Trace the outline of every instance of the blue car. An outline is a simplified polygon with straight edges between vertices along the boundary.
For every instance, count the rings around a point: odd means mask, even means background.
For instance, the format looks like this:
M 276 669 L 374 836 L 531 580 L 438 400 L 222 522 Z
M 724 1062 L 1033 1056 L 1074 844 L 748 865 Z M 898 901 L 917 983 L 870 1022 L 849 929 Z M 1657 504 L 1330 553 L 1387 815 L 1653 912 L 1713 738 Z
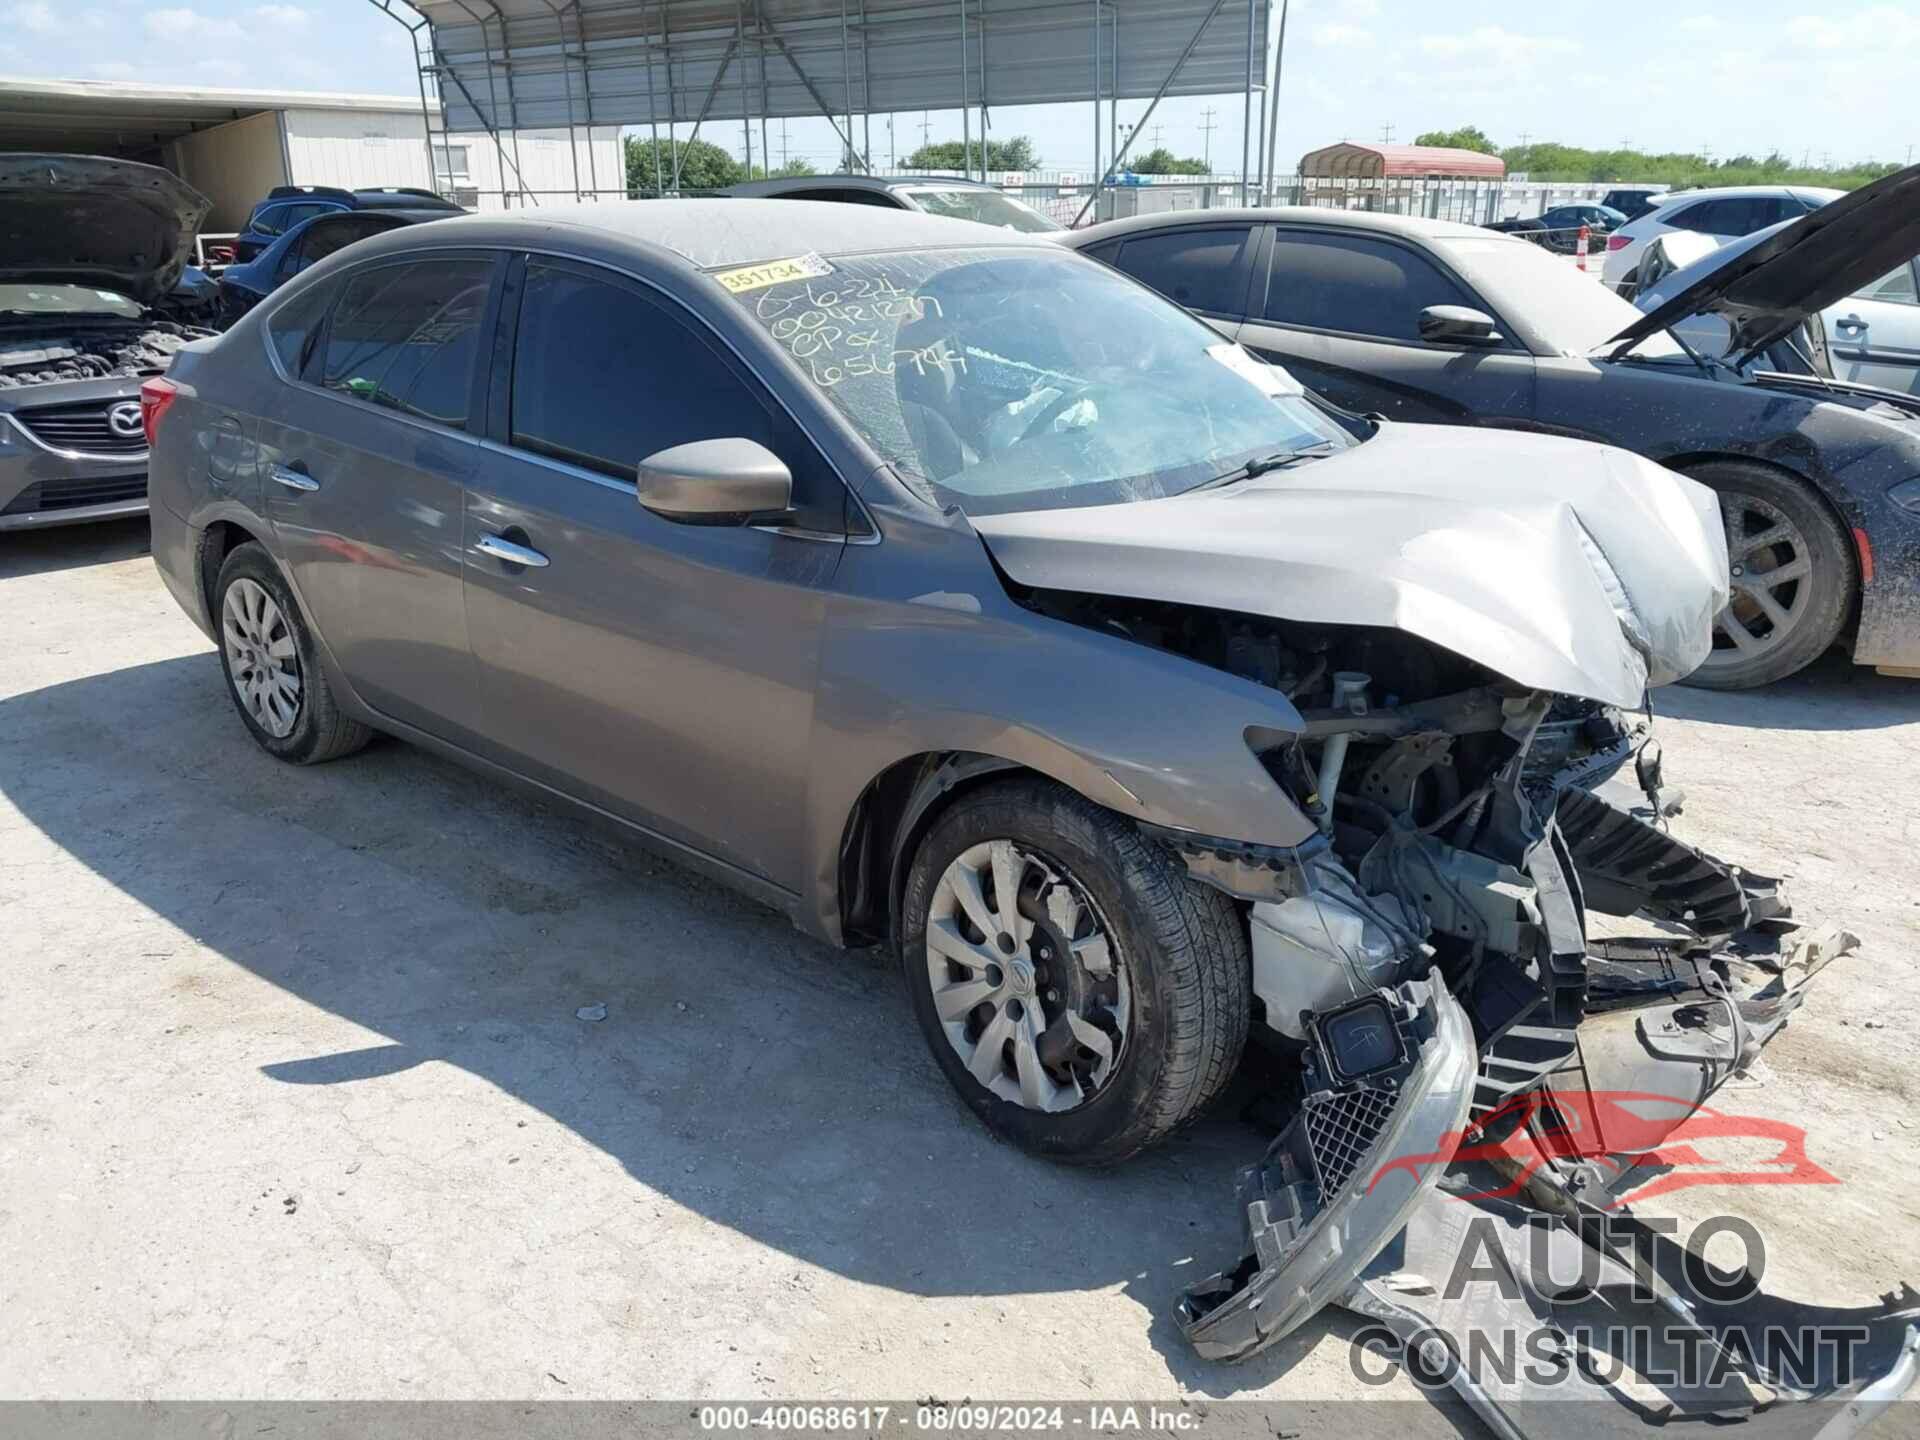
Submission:
M 407 187 L 382 187 L 351 190 L 333 187 L 288 185 L 276 187 L 253 208 L 234 242 L 234 262 L 241 265 L 252 261 L 301 222 L 320 216 L 372 209 L 432 212 L 438 216 L 463 213 L 457 204 L 429 190 Z
M 427 210 L 377 210 L 331 211 L 304 219 L 287 230 L 251 261 L 230 266 L 220 275 L 220 312 L 225 323 L 231 323 L 285 282 L 322 259 L 362 239 L 404 226 L 444 218 L 444 212 Z

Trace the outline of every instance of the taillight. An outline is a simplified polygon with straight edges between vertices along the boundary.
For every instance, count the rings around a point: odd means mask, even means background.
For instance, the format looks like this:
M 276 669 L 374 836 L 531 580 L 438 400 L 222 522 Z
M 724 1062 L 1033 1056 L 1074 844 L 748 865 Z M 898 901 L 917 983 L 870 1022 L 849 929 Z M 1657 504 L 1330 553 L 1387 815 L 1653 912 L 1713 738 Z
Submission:
M 1607 242 L 1607 249 L 1612 252 L 1627 248 L 1632 242 L 1632 237 L 1622 233 L 1614 233 L 1609 236 Z
M 155 446 L 159 423 L 179 394 L 178 387 L 162 375 L 144 380 L 140 389 L 141 420 L 148 448 Z

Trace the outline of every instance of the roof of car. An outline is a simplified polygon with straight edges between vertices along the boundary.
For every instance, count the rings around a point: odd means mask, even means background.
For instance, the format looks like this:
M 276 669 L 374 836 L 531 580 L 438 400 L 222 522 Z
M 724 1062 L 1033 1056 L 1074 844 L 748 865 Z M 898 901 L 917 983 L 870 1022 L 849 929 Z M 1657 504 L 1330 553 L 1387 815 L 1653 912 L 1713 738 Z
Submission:
M 945 187 L 987 189 L 998 188 L 978 181 L 947 176 L 915 175 L 873 176 L 856 174 L 830 174 L 798 177 L 784 177 L 745 182 L 729 187 L 723 194 L 738 197 L 767 197 L 783 195 L 794 191 L 824 188 L 855 189 L 883 192 L 907 186 L 937 185 Z
M 1663 204 L 1681 200 L 1687 201 L 1711 198 L 1731 198 L 1801 196 L 1816 196 L 1831 200 L 1847 192 L 1835 188 L 1805 185 L 1776 184 L 1726 187 L 1710 187 L 1667 192 L 1662 197 Z
M 434 230 L 442 238 L 468 231 L 490 243 L 521 243 L 552 236 L 555 230 L 576 228 L 669 249 L 701 269 L 819 253 L 825 255 L 959 245 L 969 247 L 1049 247 L 1045 237 L 910 211 L 820 201 L 710 198 L 607 201 L 563 207 L 549 206 L 503 214 L 450 217 Z
M 1167 228 L 1254 221 L 1305 223 L 1328 227 L 1388 233 L 1431 239 L 1460 238 L 1485 238 L 1495 234 L 1482 228 L 1449 221 L 1325 207 L 1289 206 L 1284 207 L 1204 209 L 1139 216 L 1109 222 L 1073 232 L 1062 242 L 1076 248 L 1112 237 Z

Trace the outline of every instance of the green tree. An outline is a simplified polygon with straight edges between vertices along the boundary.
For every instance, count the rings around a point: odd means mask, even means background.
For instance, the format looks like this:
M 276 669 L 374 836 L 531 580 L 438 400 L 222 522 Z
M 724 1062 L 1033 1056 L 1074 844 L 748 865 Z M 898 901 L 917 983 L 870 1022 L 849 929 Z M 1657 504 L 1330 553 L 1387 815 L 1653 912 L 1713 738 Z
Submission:
M 978 139 L 968 142 L 953 140 L 922 145 L 909 156 L 906 163 L 908 168 L 920 170 L 956 170 L 970 173 L 978 170 L 981 151 Z M 988 171 L 1030 170 L 1039 167 L 1039 158 L 1029 137 L 1018 136 L 1006 141 L 988 140 L 985 153 Z
M 1194 158 L 1178 158 L 1166 147 L 1158 147 L 1126 162 L 1126 168 L 1137 174 L 1154 175 L 1205 175 L 1209 169 L 1202 160 Z
M 762 179 L 799 178 L 815 175 L 818 171 L 806 160 L 792 160 L 768 172 L 764 167 L 756 165 L 752 169 L 750 179 Z
M 1475 126 L 1464 126 L 1457 129 L 1429 131 L 1416 136 L 1413 143 L 1417 145 L 1461 149 L 1490 154 L 1498 154 L 1498 148 L 1485 133 Z
M 672 190 L 676 154 L 680 163 L 679 193 L 684 194 L 725 188 L 746 179 L 742 165 L 719 146 L 701 141 L 657 141 L 658 169 L 655 162 L 656 142 L 650 139 L 628 138 L 625 143 L 628 194 L 636 199 L 659 196 L 662 185 Z
M 1718 162 L 1691 152 L 1648 152 L 1624 148 L 1595 150 L 1549 142 L 1521 146 L 1508 146 L 1499 151 L 1510 173 L 1523 173 L 1536 181 L 1589 183 L 1644 182 L 1682 188 L 1763 184 L 1794 184 L 1854 189 L 1898 168 L 1894 163 L 1861 162 L 1828 168 L 1800 166 L 1776 150 L 1760 160 L 1743 153 Z

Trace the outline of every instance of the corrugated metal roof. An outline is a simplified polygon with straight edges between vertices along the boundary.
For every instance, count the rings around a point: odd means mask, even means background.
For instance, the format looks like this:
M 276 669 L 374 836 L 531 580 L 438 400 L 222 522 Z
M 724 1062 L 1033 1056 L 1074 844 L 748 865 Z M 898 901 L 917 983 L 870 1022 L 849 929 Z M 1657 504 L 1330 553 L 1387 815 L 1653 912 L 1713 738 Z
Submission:
M 225 122 L 268 111 L 287 109 L 315 109 L 369 113 L 420 112 L 420 96 L 149 85 L 115 81 L 0 79 L 0 150 L 29 151 L 44 149 L 120 154 L 149 150 L 162 141 Z
M 1410 145 L 1365 144 L 1344 142 L 1309 152 L 1301 161 L 1300 173 L 1303 177 L 1363 179 L 1400 178 L 1502 178 L 1506 174 L 1504 162 L 1497 156 L 1464 149 Z
M 544 0 L 416 0 L 429 25 L 450 130 L 559 128 L 572 124 L 645 124 L 729 119 L 954 108 L 966 101 L 994 106 L 1091 99 L 1093 94 L 1094 0 L 966 0 L 966 78 L 962 82 L 961 0 L 580 0 L 564 6 Z M 1100 94 L 1131 98 L 1151 97 L 1212 9 L 1212 0 L 1109 0 L 1101 7 Z M 1242 91 L 1248 82 L 1248 0 L 1222 0 L 1169 94 Z M 1266 50 L 1266 4 L 1253 0 L 1255 71 Z

